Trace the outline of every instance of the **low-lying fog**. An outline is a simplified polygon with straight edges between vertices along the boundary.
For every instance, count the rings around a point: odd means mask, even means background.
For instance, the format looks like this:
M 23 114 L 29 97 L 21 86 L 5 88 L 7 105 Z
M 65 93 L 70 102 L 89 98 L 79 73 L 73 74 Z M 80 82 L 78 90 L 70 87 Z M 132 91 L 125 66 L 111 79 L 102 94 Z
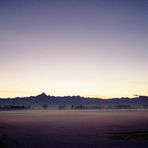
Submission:
M 108 148 L 117 147 L 123 148 L 134 147 L 143 147 L 141 148 L 148 147 L 148 140 L 139 140 L 135 139 L 129 140 L 116 140 L 109 138 L 109 135 L 113 133 L 124 132 L 131 132 L 148 131 L 148 112 L 143 110 L 139 111 L 115 111 L 83 110 L 29 110 L 23 111 L 0 111 L 0 147 L 5 148 L 5 147 L 9 148 L 26 148 L 30 147 L 43 148 L 78 148 L 87 148 L 110 147 Z

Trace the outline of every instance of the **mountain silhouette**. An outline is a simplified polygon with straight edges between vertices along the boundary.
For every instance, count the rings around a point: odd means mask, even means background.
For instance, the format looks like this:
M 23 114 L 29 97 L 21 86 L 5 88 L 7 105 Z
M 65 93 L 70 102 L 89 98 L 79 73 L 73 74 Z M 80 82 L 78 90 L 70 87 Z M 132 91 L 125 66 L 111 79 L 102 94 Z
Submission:
M 1 98 L 0 101 L 0 108 L 4 107 L 5 106 L 29 106 L 32 108 L 40 108 L 44 105 L 45 106 L 52 107 L 56 108 L 60 106 L 65 106 L 69 108 L 71 107 L 75 108 L 73 107 L 96 108 L 148 108 L 148 96 L 141 96 L 133 98 L 113 98 L 109 99 L 93 98 L 87 98 L 79 96 L 62 96 L 64 97 L 58 96 L 54 96 L 46 95 L 44 92 L 36 96 L 24 97 L 18 98 L 20 97 L 12 98 L 6 98 L 8 99 Z
M 47 93 L 44 93 L 44 92 L 40 94 L 35 97 L 39 97 L 44 98 L 49 96 L 45 94 Z

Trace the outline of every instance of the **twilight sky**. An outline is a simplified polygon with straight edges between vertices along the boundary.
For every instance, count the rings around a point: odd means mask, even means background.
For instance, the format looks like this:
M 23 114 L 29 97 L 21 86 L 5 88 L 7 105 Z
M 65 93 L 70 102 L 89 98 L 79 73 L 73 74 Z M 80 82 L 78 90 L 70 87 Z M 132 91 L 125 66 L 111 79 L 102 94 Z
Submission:
M 130 97 L 135 94 L 142 95 L 148 95 L 148 0 L 0 0 L 0 97 L 10 97 L 35 95 L 43 91 L 51 95 L 77 95 L 95 97 L 101 97 L 105 98 L 126 96 Z

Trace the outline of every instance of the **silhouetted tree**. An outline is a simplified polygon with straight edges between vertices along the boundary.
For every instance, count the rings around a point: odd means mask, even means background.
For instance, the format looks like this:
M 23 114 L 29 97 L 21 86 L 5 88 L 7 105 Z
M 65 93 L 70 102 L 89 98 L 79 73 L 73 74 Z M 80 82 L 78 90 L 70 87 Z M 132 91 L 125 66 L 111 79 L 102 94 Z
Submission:
M 142 107 L 144 107 L 144 109 L 148 109 L 148 104 L 146 104 Z
M 74 105 L 71 105 L 71 109 L 74 109 Z
M 44 108 L 45 110 L 49 107 L 48 106 L 47 104 L 43 104 L 42 108 L 43 106 L 43 110 Z
M 59 110 L 66 109 L 66 106 L 65 105 L 62 105 L 58 106 L 58 108 Z

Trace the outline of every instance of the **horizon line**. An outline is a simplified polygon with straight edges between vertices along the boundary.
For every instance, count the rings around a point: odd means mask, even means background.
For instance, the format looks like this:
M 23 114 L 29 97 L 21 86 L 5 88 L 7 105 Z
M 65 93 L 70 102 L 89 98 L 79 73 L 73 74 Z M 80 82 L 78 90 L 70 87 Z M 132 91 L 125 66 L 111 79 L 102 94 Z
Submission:
M 43 93 L 39 93 L 36 95 L 21 96 L 11 97 L 0 97 L 0 99 L 8 99 L 23 98 L 32 97 L 36 97 L 43 94 L 49 97 L 49 96 L 56 97 L 74 97 L 78 96 L 82 98 L 90 98 L 94 99 L 92 98 L 97 99 L 109 99 L 120 98 L 118 99 L 123 98 L 129 98 L 130 99 L 142 96 L 146 96 L 147 98 L 147 95 L 136 95 L 138 94 L 131 95 L 134 97 L 126 97 L 128 96 L 124 97 L 125 96 L 119 97 L 107 97 L 109 98 L 96 97 L 94 96 L 95 97 L 91 96 L 93 97 L 89 96 L 73 95 L 49 95 L 48 93 L 42 92 Z M 18 92 L 16 91 L 7 91 L 10 92 Z

